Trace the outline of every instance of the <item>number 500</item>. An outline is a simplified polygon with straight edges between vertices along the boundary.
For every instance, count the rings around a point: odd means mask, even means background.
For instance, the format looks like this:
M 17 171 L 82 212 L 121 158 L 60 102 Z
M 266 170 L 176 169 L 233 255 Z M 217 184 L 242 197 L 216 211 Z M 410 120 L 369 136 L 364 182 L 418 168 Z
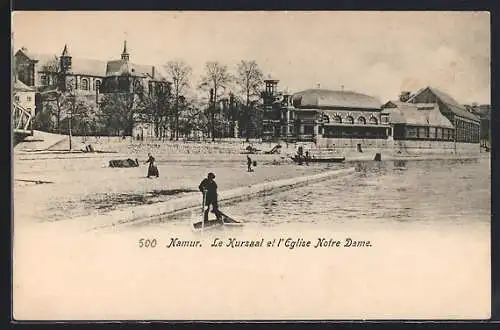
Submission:
M 147 239 L 141 238 L 139 241 L 139 247 L 141 248 L 145 247 L 146 248 L 155 248 L 157 244 L 157 243 L 156 239 Z

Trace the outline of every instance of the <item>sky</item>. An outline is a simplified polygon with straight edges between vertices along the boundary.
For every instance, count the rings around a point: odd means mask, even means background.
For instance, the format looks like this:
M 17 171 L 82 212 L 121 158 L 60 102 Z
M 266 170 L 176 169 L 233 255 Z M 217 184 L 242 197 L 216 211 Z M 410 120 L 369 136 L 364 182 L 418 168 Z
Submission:
M 161 65 L 172 60 L 183 60 L 193 68 L 193 86 L 198 82 L 207 61 L 217 61 L 228 66 L 234 73 L 237 63 L 243 60 L 255 60 L 266 76 L 281 80 L 278 87 L 291 93 L 317 87 L 336 90 L 344 89 L 375 96 L 382 102 L 397 98 L 402 90 L 414 91 L 427 86 L 433 86 L 448 93 L 461 103 L 468 104 L 475 102 L 482 104 L 490 104 L 490 17 L 488 12 L 260 12 L 135 12 L 131 11 L 109 12 L 69 12 L 13 12 L 14 51 L 24 47 L 35 53 L 60 54 L 66 43 L 73 57 L 108 60 L 119 59 L 125 38 L 131 61 L 135 63 Z

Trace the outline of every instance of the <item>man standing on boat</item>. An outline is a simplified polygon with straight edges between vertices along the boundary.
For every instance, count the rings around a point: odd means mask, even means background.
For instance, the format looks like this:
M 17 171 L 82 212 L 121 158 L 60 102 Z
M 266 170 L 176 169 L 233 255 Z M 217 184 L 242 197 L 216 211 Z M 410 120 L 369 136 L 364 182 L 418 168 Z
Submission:
M 203 179 L 199 186 L 199 190 L 201 191 L 203 195 L 204 207 L 206 207 L 204 214 L 204 222 L 208 221 L 208 213 L 211 204 L 212 206 L 212 211 L 216 216 L 218 221 L 222 221 L 222 215 L 218 208 L 217 184 L 214 180 L 216 175 L 213 173 L 208 173 L 207 178 Z

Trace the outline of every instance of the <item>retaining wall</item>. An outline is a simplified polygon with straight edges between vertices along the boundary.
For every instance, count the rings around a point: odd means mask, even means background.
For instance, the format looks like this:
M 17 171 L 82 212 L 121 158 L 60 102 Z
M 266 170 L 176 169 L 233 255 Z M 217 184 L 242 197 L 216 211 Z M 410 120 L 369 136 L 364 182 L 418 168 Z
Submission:
M 163 217 L 184 213 L 201 207 L 201 193 L 194 193 L 184 197 L 176 198 L 167 201 L 149 205 L 138 206 L 122 210 L 111 211 L 104 214 L 98 214 L 80 217 L 66 220 L 83 227 L 88 230 L 133 223 L 151 221 Z M 355 171 L 354 167 L 345 169 L 339 169 L 308 176 L 296 177 L 288 179 L 265 182 L 245 187 L 241 187 L 225 191 L 219 192 L 219 200 L 222 202 L 235 202 L 249 198 L 290 189 L 291 188 L 338 177 L 342 177 L 353 174 Z

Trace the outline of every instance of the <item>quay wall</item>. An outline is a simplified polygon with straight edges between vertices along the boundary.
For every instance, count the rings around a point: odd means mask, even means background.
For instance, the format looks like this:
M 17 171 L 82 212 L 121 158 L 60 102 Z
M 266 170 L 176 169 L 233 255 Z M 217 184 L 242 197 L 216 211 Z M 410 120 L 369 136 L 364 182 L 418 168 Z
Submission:
M 201 200 L 200 193 L 194 193 L 184 197 L 176 198 L 163 202 L 147 205 L 132 207 L 128 209 L 111 211 L 106 213 L 80 217 L 72 219 L 70 222 L 84 227 L 83 230 L 90 230 L 134 223 L 152 221 L 158 220 L 159 218 L 172 216 L 194 211 L 196 209 L 201 209 Z M 355 172 L 355 168 L 346 168 L 327 171 L 317 174 L 266 182 L 219 192 L 219 202 L 237 202 L 249 198 L 273 193 L 316 182 L 350 175 Z
M 244 149 L 250 145 L 260 150 L 258 154 L 251 155 L 252 159 L 263 161 L 281 161 L 296 153 L 298 145 L 302 145 L 307 150 L 316 155 L 329 154 L 336 152 L 345 156 L 347 160 L 352 159 L 373 159 L 376 153 L 380 153 L 384 156 L 396 157 L 400 155 L 414 156 L 435 155 L 441 155 L 445 156 L 476 155 L 480 153 L 480 145 L 471 143 L 457 143 L 450 141 L 432 141 L 365 139 L 355 139 L 325 138 L 319 139 L 317 144 L 310 142 L 302 142 L 294 143 L 280 142 L 281 147 L 279 154 L 269 155 L 263 154 L 275 146 L 278 142 L 263 142 L 253 139 L 248 142 L 239 138 L 230 138 L 213 141 L 164 141 L 152 140 L 138 141 L 130 137 L 123 139 L 119 137 L 73 137 L 72 144 L 74 150 L 84 149 L 85 145 L 92 144 L 95 150 L 112 153 L 117 157 L 134 158 L 144 158 L 148 152 L 153 153 L 158 160 L 183 161 L 199 160 L 204 161 L 216 160 L 223 161 L 237 161 L 246 158 Z M 69 150 L 68 137 L 47 149 L 41 151 L 39 143 L 23 143 L 14 151 L 28 152 L 33 151 L 44 152 L 63 152 Z M 29 150 L 30 145 L 37 148 Z M 358 143 L 361 147 L 361 151 L 358 150 Z

